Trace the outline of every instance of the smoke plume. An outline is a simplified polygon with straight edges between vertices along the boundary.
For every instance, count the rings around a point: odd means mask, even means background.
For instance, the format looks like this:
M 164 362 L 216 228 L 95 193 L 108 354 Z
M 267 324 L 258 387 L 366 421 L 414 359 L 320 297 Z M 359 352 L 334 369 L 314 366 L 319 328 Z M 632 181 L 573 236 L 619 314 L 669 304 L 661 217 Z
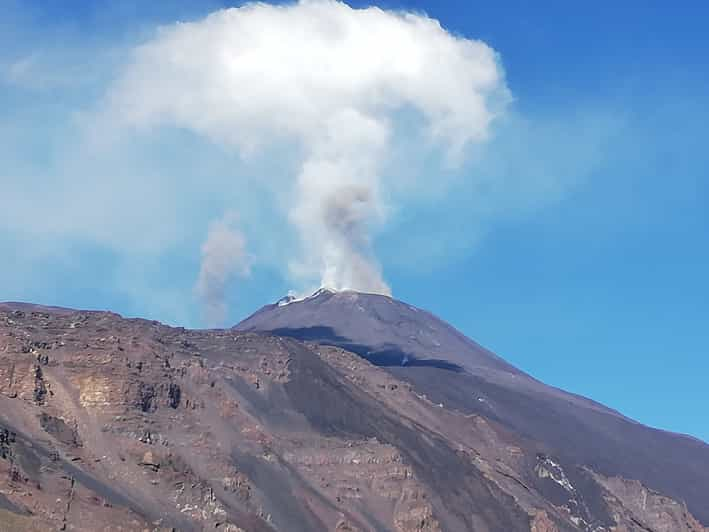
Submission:
M 249 263 L 245 248 L 246 244 L 244 236 L 233 226 L 236 221 L 235 214 L 228 213 L 221 219 L 213 222 L 210 226 L 207 238 L 201 249 L 201 265 L 195 289 L 196 293 L 202 302 L 205 320 L 209 326 L 215 327 L 223 324 L 227 315 L 226 292 L 228 283 L 235 276 L 247 276 L 250 271 Z
M 296 148 L 300 158 L 291 175 L 264 179 L 264 186 L 290 200 L 287 218 L 300 236 L 300 254 L 289 262 L 289 272 L 303 286 L 313 281 L 327 287 L 381 293 L 390 293 L 373 250 L 373 236 L 386 220 L 391 202 L 396 203 L 396 191 L 418 186 L 414 183 L 391 183 L 400 177 L 384 175 L 396 135 L 417 135 L 427 147 L 437 148 L 448 162 L 459 161 L 469 146 L 487 139 L 492 123 L 511 99 L 495 52 L 484 43 L 451 35 L 438 22 L 422 14 L 388 11 L 377 8 L 355 9 L 335 0 L 305 0 L 280 6 L 258 3 L 216 12 L 199 21 L 163 27 L 154 38 L 135 50 L 131 61 L 109 92 L 109 104 L 117 118 L 134 126 L 172 125 L 197 132 L 224 146 L 234 148 L 245 157 L 288 143 Z M 218 246 L 228 245 L 226 266 L 237 264 L 243 251 L 243 240 L 219 228 L 205 246 L 199 289 L 218 316 L 222 302 L 212 298 L 213 289 L 224 283 L 224 270 L 211 271 L 213 260 L 220 265 Z

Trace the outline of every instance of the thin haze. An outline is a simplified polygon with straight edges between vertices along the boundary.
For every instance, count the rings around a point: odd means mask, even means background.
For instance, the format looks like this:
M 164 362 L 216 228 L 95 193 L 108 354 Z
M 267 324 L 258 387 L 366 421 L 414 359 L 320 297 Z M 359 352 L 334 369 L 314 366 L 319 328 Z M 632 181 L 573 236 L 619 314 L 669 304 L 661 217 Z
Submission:
M 332 0 L 305 0 L 286 6 L 255 4 L 214 12 L 203 20 L 163 27 L 154 38 L 137 49 L 108 94 L 109 115 L 127 127 L 174 126 L 191 130 L 248 158 L 258 153 L 276 151 L 284 142 L 295 146 L 299 155 L 286 175 L 262 176 L 261 183 L 287 211 L 285 217 L 300 237 L 297 256 L 287 258 L 289 275 L 298 290 L 317 286 L 390 294 L 390 290 L 372 247 L 374 235 L 387 221 L 389 211 L 397 206 L 397 194 L 412 194 L 407 188 L 426 186 L 385 172 L 396 135 L 402 134 L 401 120 L 416 126 L 428 147 L 440 151 L 445 164 L 459 164 L 470 146 L 487 140 L 493 122 L 504 110 L 510 98 L 496 53 L 484 43 L 450 35 L 437 21 L 423 15 L 372 8 L 356 9 Z
M 223 325 L 227 316 L 227 305 L 226 292 L 230 281 L 237 276 L 245 277 L 249 275 L 250 269 L 245 238 L 235 225 L 237 218 L 234 213 L 227 213 L 223 218 L 214 222 L 210 225 L 209 232 L 201 250 L 201 265 L 195 289 L 197 295 L 202 303 L 205 321 L 208 325 L 213 327 Z

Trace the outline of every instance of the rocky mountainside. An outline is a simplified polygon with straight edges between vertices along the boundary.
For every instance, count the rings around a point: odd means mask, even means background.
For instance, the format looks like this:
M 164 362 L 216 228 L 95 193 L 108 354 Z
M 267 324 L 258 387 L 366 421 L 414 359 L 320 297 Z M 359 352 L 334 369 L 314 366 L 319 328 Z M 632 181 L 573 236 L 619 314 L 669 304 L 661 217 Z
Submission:
M 709 446 L 697 440 L 646 428 L 588 400 L 547 387 L 514 368 L 427 313 L 383 296 L 322 292 L 304 301 L 268 306 L 233 330 L 188 330 L 104 312 L 87 312 L 20 304 L 0 304 L 0 530 L 38 530 L 415 531 L 705 531 L 709 521 Z

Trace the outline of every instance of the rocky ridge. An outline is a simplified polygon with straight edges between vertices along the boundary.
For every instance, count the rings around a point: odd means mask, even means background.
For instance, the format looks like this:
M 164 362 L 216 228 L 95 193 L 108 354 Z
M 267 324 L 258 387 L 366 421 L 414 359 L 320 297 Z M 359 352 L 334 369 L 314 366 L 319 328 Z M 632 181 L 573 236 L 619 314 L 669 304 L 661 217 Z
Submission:
M 631 478 L 608 476 L 586 465 L 568 463 L 554 455 L 550 448 L 481 413 L 467 413 L 432 400 L 417 386 L 343 348 L 269 334 L 224 330 L 193 331 L 104 312 L 85 312 L 16 304 L 0 304 L 0 530 L 215 530 L 240 531 L 385 530 L 408 531 L 475 530 L 485 531 L 648 530 L 705 531 L 683 502 L 656 491 Z

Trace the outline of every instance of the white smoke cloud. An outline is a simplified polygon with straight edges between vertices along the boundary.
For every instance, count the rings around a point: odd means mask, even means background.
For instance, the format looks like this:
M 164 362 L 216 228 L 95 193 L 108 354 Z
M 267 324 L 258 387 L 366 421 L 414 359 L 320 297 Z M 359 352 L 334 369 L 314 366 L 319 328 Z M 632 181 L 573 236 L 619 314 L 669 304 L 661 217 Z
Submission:
M 235 276 L 247 276 L 250 272 L 249 260 L 246 251 L 246 240 L 240 231 L 234 227 L 237 217 L 232 213 L 228 213 L 221 219 L 213 222 L 210 226 L 207 238 L 201 249 L 202 260 L 195 290 L 203 305 L 205 319 L 209 326 L 219 326 L 223 324 L 227 316 L 226 292 L 229 281 Z
M 301 283 L 317 282 L 330 288 L 390 293 L 372 249 L 373 233 L 387 220 L 388 202 L 397 202 L 392 191 L 421 186 L 415 182 L 391 183 L 397 177 L 382 175 L 395 135 L 408 134 L 397 125 L 402 117 L 416 116 L 406 124 L 414 124 L 428 137 L 430 146 L 441 149 L 449 161 L 460 161 L 469 145 L 487 140 L 492 123 L 511 99 L 495 52 L 483 42 L 453 36 L 426 15 L 387 11 L 377 8 L 355 9 L 334 0 L 302 0 L 294 4 L 276 6 L 260 3 L 216 12 L 199 21 L 163 27 L 153 39 L 136 49 L 131 61 L 108 93 L 109 114 L 116 120 L 132 126 L 173 125 L 200 133 L 220 144 L 238 150 L 244 157 L 277 148 L 280 142 L 295 144 L 301 157 L 291 176 L 263 176 L 264 185 L 289 202 L 288 219 L 300 235 L 300 254 L 290 262 L 290 273 Z M 222 228 L 205 245 L 204 257 L 218 256 L 217 245 L 229 245 L 227 265 L 239 262 L 244 242 Z M 198 284 L 210 300 L 211 281 L 204 281 L 206 259 Z M 214 286 L 224 282 L 217 274 Z

